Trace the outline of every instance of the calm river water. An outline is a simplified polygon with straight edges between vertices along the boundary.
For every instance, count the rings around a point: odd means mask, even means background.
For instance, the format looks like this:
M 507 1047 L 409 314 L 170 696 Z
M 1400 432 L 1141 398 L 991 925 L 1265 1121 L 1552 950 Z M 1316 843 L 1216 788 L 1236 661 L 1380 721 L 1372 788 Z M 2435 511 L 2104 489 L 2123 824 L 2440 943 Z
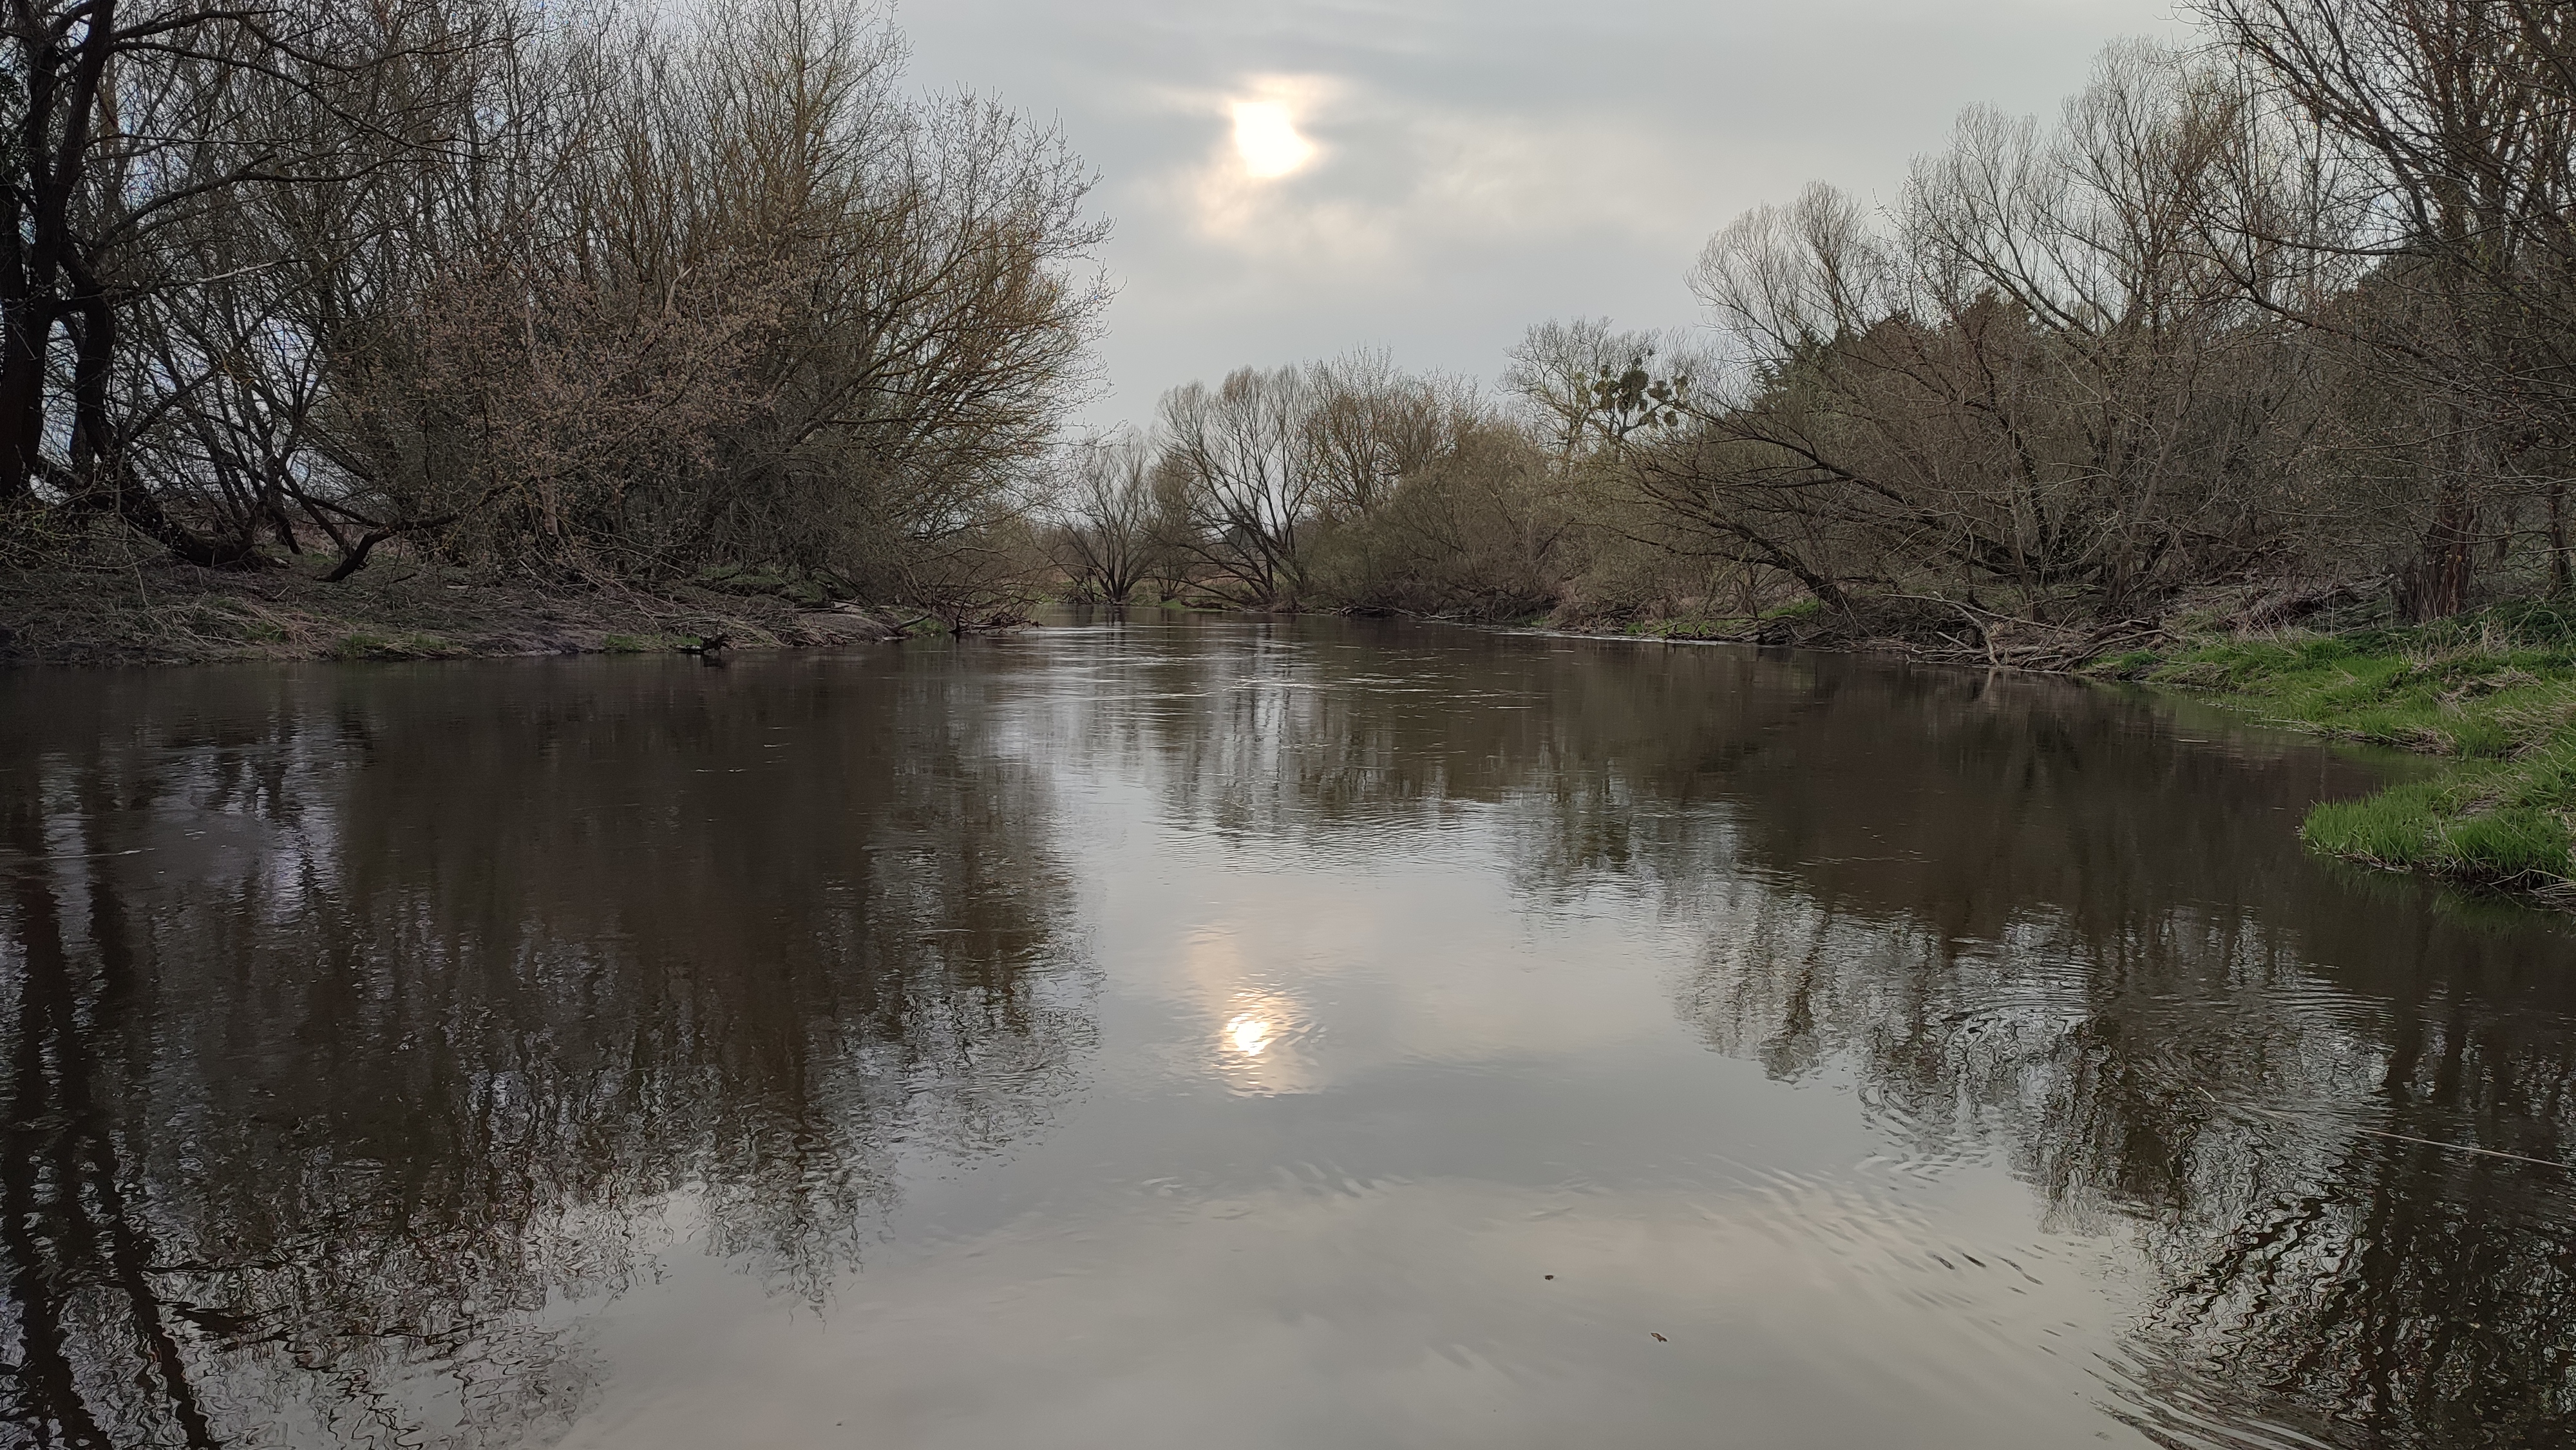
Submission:
M 1 1441 L 15 1445 L 766 1447 L 1555 1447 L 2562 1446 L 2576 1442 L 2576 1173 L 2576 939 L 2567 927 L 2309 861 L 2293 834 L 2309 801 L 2368 788 L 2374 767 L 2296 739 L 2074 684 L 1823 658 L 1363 625 L 1154 619 L 844 654 L 0 675 Z

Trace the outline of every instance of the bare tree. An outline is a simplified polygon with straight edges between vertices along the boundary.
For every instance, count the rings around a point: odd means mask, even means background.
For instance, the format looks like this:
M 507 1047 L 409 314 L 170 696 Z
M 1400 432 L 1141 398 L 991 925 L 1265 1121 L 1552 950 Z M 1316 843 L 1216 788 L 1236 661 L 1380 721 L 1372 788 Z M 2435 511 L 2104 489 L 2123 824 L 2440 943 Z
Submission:
M 1057 543 L 1066 569 L 1080 588 L 1109 604 L 1126 605 L 1154 571 L 1158 547 L 1153 445 L 1132 429 L 1082 440 L 1068 450 L 1060 502 L 1066 518 Z
M 243 259 L 207 242 L 254 193 L 294 185 L 301 177 L 364 170 L 373 148 L 352 142 L 398 122 L 404 97 L 370 92 L 351 77 L 426 66 L 476 42 L 448 7 L 399 1 L 357 13 L 333 6 L 22 0 L 0 9 L 0 35 L 17 121 L 4 151 L 12 182 L 0 191 L 0 504 L 44 496 L 79 509 L 112 511 L 183 558 L 208 565 L 247 562 L 253 540 L 246 528 L 211 537 L 170 511 L 143 463 L 149 435 L 225 356 L 247 346 L 240 306 Z M 176 294 L 224 291 L 235 306 L 233 327 L 197 326 L 194 338 L 149 337 L 150 323 L 170 316 Z M 298 109 L 330 125 L 279 125 Z M 352 100 L 392 101 L 392 109 L 352 109 Z M 240 516 L 278 512 L 247 502 Z
M 1671 407 L 1690 421 L 1630 451 L 1644 501 L 1696 529 L 1721 556 L 1789 574 L 1830 607 L 1844 608 L 1854 587 L 1952 599 L 1973 614 L 1991 604 L 2042 619 L 2117 619 L 2156 609 L 2182 585 L 2279 557 L 2315 418 L 2315 363 L 2273 314 L 2247 297 L 2248 279 L 2282 290 L 2310 279 L 2276 274 L 2307 254 L 2213 245 L 2208 196 L 2234 186 L 2294 187 L 2297 176 L 2244 159 L 2278 149 L 2272 118 L 2225 74 L 2143 46 L 2113 50 L 2052 133 L 1981 110 L 1966 114 L 1950 147 L 1918 164 L 1901 209 L 1880 219 L 1831 188 L 1814 188 L 1792 208 L 1756 210 L 1711 241 L 1694 281 L 1733 350 L 1724 367 Z
M 2374 265 L 2355 295 L 2295 315 L 2368 348 L 2374 367 L 2399 374 L 2416 407 L 2373 420 L 2410 447 L 2423 485 L 2404 501 L 2417 537 L 2402 571 L 2401 604 L 2418 619 L 2465 608 L 2483 544 L 2505 552 L 2519 497 L 2537 493 L 2543 505 L 2549 574 L 2558 589 L 2570 584 L 2565 462 L 2576 437 L 2576 79 L 2576 14 L 2547 0 L 2204 0 L 2196 7 L 2221 38 L 2336 145 L 2352 223 L 2342 248 Z
M 1162 452 L 1156 473 L 1169 544 L 1223 579 L 1237 602 L 1295 609 L 1307 585 L 1304 537 L 1322 500 L 1322 479 L 1307 459 L 1307 422 L 1312 399 L 1311 382 L 1300 368 L 1267 372 L 1246 368 L 1230 373 L 1215 390 L 1194 382 L 1166 393 L 1161 403 Z
M 1622 412 L 1614 405 L 1623 380 L 1640 369 L 1680 383 L 1701 366 L 1684 338 L 1650 331 L 1614 329 L 1606 318 L 1580 318 L 1535 323 L 1512 349 L 1501 382 L 1517 398 L 1563 462 L 1620 441 L 1622 425 L 1642 425 L 1649 421 L 1640 409 Z
M 1033 473 L 1087 380 L 1086 352 L 1107 294 L 1086 259 L 1105 231 L 1085 209 L 1090 177 L 1055 133 L 972 96 L 916 98 L 904 88 L 902 37 L 860 0 L 765 0 L 666 22 L 600 6 L 507 0 L 243 9 L 128 3 L 23 5 L 0 15 L 23 96 L 0 281 L 0 504 L 115 513 L 184 560 L 245 567 L 327 537 L 343 578 L 390 541 L 479 568 L 651 578 L 734 564 L 799 573 L 884 599 L 971 594 L 1021 535 Z

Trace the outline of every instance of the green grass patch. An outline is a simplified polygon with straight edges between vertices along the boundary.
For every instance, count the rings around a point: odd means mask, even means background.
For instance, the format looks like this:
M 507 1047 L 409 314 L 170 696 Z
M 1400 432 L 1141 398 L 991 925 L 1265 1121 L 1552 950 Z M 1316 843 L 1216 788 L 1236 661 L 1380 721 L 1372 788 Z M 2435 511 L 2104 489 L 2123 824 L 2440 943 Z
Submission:
M 2470 884 L 2562 896 L 2572 893 L 2571 820 L 2576 820 L 2576 605 L 2526 601 L 2413 628 L 2378 628 L 2341 634 L 2282 633 L 2261 637 L 2212 637 L 2163 653 L 2139 651 L 2102 661 L 2094 672 L 2207 694 L 2266 721 L 2341 739 L 2399 747 L 2445 760 L 2449 768 L 2364 799 L 2320 805 L 2305 819 L 2302 836 L 2318 851 L 2382 867 L 2420 872 Z
M 614 633 L 603 636 L 600 649 L 607 653 L 642 653 L 675 651 L 685 646 L 695 647 L 699 642 L 697 637 L 662 633 L 640 634 L 621 634 Z

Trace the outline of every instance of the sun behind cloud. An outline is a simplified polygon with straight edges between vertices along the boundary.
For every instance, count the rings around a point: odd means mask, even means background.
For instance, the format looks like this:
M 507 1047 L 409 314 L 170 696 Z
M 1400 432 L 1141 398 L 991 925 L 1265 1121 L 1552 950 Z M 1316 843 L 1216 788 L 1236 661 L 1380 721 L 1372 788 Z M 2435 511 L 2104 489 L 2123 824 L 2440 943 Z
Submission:
M 1296 130 L 1295 117 L 1286 103 L 1274 100 L 1248 100 L 1230 102 L 1235 150 L 1248 175 L 1257 179 L 1270 179 L 1292 174 L 1312 160 L 1319 148 Z

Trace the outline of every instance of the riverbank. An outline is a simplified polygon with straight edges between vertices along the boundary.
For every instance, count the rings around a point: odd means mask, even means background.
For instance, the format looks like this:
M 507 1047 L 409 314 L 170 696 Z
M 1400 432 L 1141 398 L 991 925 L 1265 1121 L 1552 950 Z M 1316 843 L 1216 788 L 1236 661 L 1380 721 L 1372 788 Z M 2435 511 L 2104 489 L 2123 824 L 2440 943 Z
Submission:
M 2319 805 L 2302 821 L 2301 837 L 2314 851 L 2380 869 L 2413 873 L 2562 910 L 2576 910 L 2576 621 L 2576 608 L 2526 600 L 2420 626 L 2321 628 L 2124 624 L 2088 631 L 2010 621 L 1951 606 L 1952 618 L 1914 603 L 1855 620 L 1792 609 L 1763 619 L 1653 620 L 1578 632 L 1664 640 L 1886 651 L 1935 664 L 1989 665 L 2133 683 L 2181 693 L 2269 724 L 2347 741 L 2400 748 L 2441 762 L 2434 772 L 2361 799 Z
M 2362 799 L 2319 805 L 2303 821 L 2302 836 L 2314 850 L 2381 868 L 2414 872 L 2477 888 L 2508 892 L 2563 909 L 2576 907 L 2570 831 L 2576 828 L 2576 609 L 2525 601 L 2421 626 L 2187 638 L 2098 660 L 2082 673 L 2183 691 L 2266 722 L 2339 739 L 2398 747 L 2438 759 L 2443 769 Z
M 642 590 L 622 586 L 549 588 L 481 580 L 415 561 L 400 561 L 331 584 L 293 565 L 256 572 L 216 571 L 163 562 L 84 570 L 0 571 L 0 662 L 56 664 L 170 664 L 262 660 L 401 660 L 809 646 L 877 642 L 900 634 L 892 624 L 845 608 L 819 607 L 770 593 L 694 588 Z
M 1961 618 L 1954 634 L 1925 619 L 1849 622 L 1797 610 L 1758 620 L 1660 621 L 1589 631 L 1650 638 L 1828 648 L 1899 648 L 1910 657 L 2067 673 L 2179 691 L 2273 724 L 2343 740 L 2403 748 L 2443 762 L 2440 771 L 2360 800 L 2319 805 L 2302 824 L 2303 839 L 2321 853 L 2576 910 L 2576 608 L 2524 602 L 2419 627 L 2198 633 L 2128 626 L 2104 636 Z M 887 620 L 762 592 L 498 584 L 410 561 L 332 584 L 292 567 L 242 574 L 159 563 L 100 570 L 0 573 L 0 663 L 168 664 L 258 660 L 390 660 L 823 646 L 883 641 L 901 633 Z

